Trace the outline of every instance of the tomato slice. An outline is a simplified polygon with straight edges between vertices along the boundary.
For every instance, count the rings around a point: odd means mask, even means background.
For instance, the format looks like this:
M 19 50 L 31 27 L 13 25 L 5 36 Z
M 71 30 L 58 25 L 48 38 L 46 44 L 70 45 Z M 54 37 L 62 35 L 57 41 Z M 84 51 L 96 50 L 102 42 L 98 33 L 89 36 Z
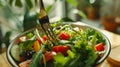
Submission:
M 52 60 L 53 58 L 56 54 L 56 52 L 47 52 L 43 55 L 45 55 L 45 58 L 46 62 Z
M 95 45 L 95 50 L 98 51 L 102 51 L 106 48 L 104 48 L 104 44 L 102 43 L 98 43 L 100 44 Z
M 61 31 L 58 36 L 60 36 L 58 37 L 62 40 L 67 40 L 71 37 L 70 36 L 69 34 L 64 32 L 65 31 Z
M 67 50 L 71 49 L 70 48 L 69 46 L 63 45 L 59 45 L 57 46 L 53 46 L 52 49 L 54 51 L 57 53 L 59 53 L 59 52 L 63 54 L 65 56 L 67 56 Z

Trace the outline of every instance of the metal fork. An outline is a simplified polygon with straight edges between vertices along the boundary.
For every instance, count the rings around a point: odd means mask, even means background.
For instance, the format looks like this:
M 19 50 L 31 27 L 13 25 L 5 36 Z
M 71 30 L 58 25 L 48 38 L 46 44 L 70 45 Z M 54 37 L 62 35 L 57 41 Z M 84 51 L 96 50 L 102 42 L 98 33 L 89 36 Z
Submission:
M 42 28 L 42 29 L 46 35 L 49 40 L 49 42 L 50 40 L 52 44 L 55 45 L 57 44 L 57 41 L 56 36 L 53 31 L 49 21 L 49 18 L 45 10 L 44 5 L 42 0 L 40 0 L 40 11 L 39 18 L 39 22 Z M 52 42 L 51 40 L 52 37 Z

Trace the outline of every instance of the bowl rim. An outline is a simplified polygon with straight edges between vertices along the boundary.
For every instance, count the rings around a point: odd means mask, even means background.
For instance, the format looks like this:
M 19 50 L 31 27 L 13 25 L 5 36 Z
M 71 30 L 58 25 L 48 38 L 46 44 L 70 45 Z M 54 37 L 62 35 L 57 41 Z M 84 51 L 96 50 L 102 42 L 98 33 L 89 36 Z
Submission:
M 107 48 L 105 53 L 100 60 L 95 63 L 94 66 L 95 66 L 101 63 L 109 56 L 111 49 L 111 44 L 107 36 L 103 33 L 102 32 L 101 30 L 95 27 L 93 27 L 89 25 L 85 24 L 81 22 L 74 22 L 76 23 L 71 22 L 67 23 L 69 22 L 65 23 L 61 23 L 64 24 L 70 24 L 75 25 L 79 27 L 81 26 L 84 27 L 88 27 L 93 29 L 99 32 L 100 34 L 101 32 L 101 35 L 105 38 L 106 42 Z M 18 67 L 18 66 L 14 60 L 10 55 L 10 50 L 12 46 L 16 41 L 16 39 L 23 35 L 24 34 L 34 30 L 36 28 L 32 28 L 34 29 L 31 29 L 20 34 L 12 40 L 7 50 L 6 55 L 8 62 L 13 66 Z
M 8 61 L 11 65 L 15 67 L 19 67 L 11 56 L 10 53 L 11 48 L 14 43 L 16 42 L 19 37 L 26 33 L 33 31 L 35 28 L 33 28 L 29 30 L 19 34 L 12 40 L 7 50 L 6 55 Z

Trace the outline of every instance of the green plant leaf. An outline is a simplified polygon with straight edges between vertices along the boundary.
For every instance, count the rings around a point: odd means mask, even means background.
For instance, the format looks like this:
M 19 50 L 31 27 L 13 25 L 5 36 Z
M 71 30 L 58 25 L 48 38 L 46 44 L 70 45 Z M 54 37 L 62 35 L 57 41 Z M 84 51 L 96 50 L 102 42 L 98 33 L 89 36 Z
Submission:
M 29 8 L 30 10 L 33 6 L 32 1 L 30 0 L 25 0 L 27 5 Z
M 82 11 L 81 10 L 78 12 L 78 16 L 79 14 L 83 19 L 87 19 L 87 18 L 86 14 Z
M 2 6 L 1 2 L 0 5 L 1 6 Z
M 1 52 L 1 45 L 3 42 L 3 36 L 1 26 L 0 27 L 0 54 Z
M 73 22 L 73 20 L 67 17 L 65 17 L 61 19 L 60 18 L 59 22 Z
M 37 0 L 33 0 L 35 1 L 36 4 L 37 2 Z
M 51 6 L 46 7 L 46 12 L 48 13 L 49 12 L 53 5 L 49 5 Z
M 12 5 L 13 1 L 14 0 L 9 0 L 9 5 Z
M 7 31 L 4 37 L 4 40 L 6 41 L 4 41 L 6 45 L 7 49 L 10 43 L 10 37 L 12 33 L 11 31 Z
M 3 7 L 6 3 L 6 1 L 4 0 L 0 0 L 0 7 Z
M 36 27 L 37 23 L 37 19 L 38 15 L 37 13 L 31 15 L 29 11 L 26 11 L 25 16 L 24 14 L 23 27 L 24 31 L 26 31 L 32 28 Z
M 16 0 L 15 5 L 19 7 L 23 7 L 22 6 L 21 0 Z M 12 1 L 13 3 L 13 0 Z
M 42 62 L 39 60 L 42 60 L 42 55 L 43 57 L 42 50 L 44 47 L 44 45 L 42 45 L 42 47 L 40 51 L 36 54 L 33 56 L 33 59 L 31 65 L 30 63 L 30 67 L 42 67 L 40 66 L 38 65 Z
M 76 0 L 66 0 L 68 3 L 75 7 L 79 4 L 78 3 Z

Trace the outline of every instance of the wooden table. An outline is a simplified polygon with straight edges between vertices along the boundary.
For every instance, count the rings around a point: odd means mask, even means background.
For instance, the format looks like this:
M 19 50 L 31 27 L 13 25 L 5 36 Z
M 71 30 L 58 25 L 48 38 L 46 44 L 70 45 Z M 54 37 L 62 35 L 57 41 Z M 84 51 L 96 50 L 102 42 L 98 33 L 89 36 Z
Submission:
M 11 66 L 8 61 L 6 57 L 6 53 L 4 53 L 0 55 L 0 67 L 11 67 Z
M 101 30 L 109 39 L 111 43 L 112 49 L 111 51 L 115 49 L 120 46 L 120 35 L 116 34 L 103 30 Z M 11 67 L 6 58 L 6 53 L 4 53 L 0 55 L 0 67 Z M 112 64 L 107 62 L 109 61 L 105 60 L 100 66 L 97 67 L 117 67 L 113 65 L 110 65 Z M 112 52 L 109 57 L 111 57 L 113 59 L 115 58 L 111 56 Z M 114 59 L 116 60 L 120 60 L 120 59 Z M 120 53 L 117 55 L 120 56 Z M 118 67 L 120 67 L 119 65 Z M 119 62 L 119 64 L 120 64 L 120 63 Z

